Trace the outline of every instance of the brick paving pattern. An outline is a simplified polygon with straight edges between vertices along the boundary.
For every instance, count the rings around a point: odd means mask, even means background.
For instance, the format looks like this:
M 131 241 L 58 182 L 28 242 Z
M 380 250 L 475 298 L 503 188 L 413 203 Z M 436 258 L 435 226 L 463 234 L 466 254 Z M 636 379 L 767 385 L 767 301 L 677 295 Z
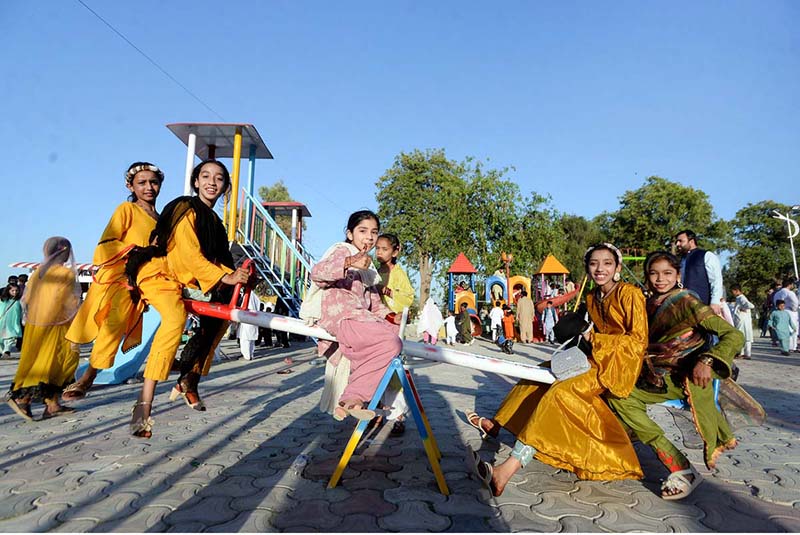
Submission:
M 652 415 L 685 450 L 705 480 L 687 500 L 666 502 L 656 494 L 665 471 L 646 446 L 636 445 L 647 477 L 641 481 L 601 482 L 579 481 L 574 475 L 534 461 L 512 479 L 503 496 L 494 499 L 467 470 L 462 456 L 468 443 L 487 460 L 504 460 L 514 439 L 504 431 L 496 440 L 483 441 L 463 416 L 468 409 L 490 416 L 513 384 L 507 377 L 441 364 L 417 368 L 414 377 L 443 456 L 441 462 L 451 495 L 440 495 L 412 420 L 402 438 L 389 437 L 390 424 L 381 428 L 370 442 L 359 446 L 336 489 L 325 489 L 355 422 L 337 422 L 317 410 L 324 372 L 310 343 L 296 343 L 289 349 L 260 349 L 254 361 L 235 360 L 218 363 L 200 387 L 209 410 L 203 414 L 167 400 L 171 381 L 159 384 L 154 409 L 154 438 L 144 441 L 127 435 L 130 411 L 140 384 L 96 388 L 84 401 L 71 404 L 80 410 L 66 417 L 26 423 L 4 405 L 0 409 L 0 531 L 295 532 L 299 531 L 370 532 L 652 531 L 800 532 L 800 354 L 783 357 L 763 339 L 758 339 L 752 361 L 736 361 L 741 368 L 740 383 L 767 408 L 769 417 L 765 426 L 739 430 L 740 447 L 722 458 L 713 473 L 703 467 L 696 434 L 683 413 L 654 406 Z M 552 352 L 552 346 L 516 344 L 513 358 L 535 362 Z M 16 361 L 0 361 L 0 380 L 6 389 L 16 369 Z M 312 459 L 299 475 L 288 469 L 301 452 Z M 295 357 L 294 374 L 277 375 L 288 353 Z M 475 352 L 500 355 L 486 340 L 471 346 Z M 235 342 L 224 341 L 221 348 L 229 355 L 237 354 Z

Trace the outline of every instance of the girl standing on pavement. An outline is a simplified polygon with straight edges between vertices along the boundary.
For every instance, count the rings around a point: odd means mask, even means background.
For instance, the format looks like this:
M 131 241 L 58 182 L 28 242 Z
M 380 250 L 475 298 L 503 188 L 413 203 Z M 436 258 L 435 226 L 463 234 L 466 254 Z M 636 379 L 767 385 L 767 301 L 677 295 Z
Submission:
M 17 370 L 6 398 L 9 406 L 24 419 L 32 420 L 31 402 L 43 401 L 46 406 L 41 419 L 46 419 L 63 414 L 74 412 L 74 409 L 60 405 L 58 400 L 62 390 L 73 377 L 78 364 L 79 354 L 76 346 L 66 339 L 65 335 L 80 303 L 81 290 L 72 253 L 71 243 L 65 237 L 51 237 L 46 240 L 43 247 L 44 259 L 28 281 L 22 300 L 26 329 Z
M 19 287 L 13 284 L 9 284 L 0 291 L 0 352 L 2 352 L 2 358 L 10 358 L 12 349 L 16 347 L 16 339 L 22 337 L 22 310 L 20 302 Z
M 134 305 L 128 287 L 125 267 L 130 251 L 149 245 L 151 233 L 155 227 L 158 216 L 155 205 L 165 174 L 156 166 L 148 162 L 133 162 L 125 173 L 126 188 L 131 192 L 128 201 L 117 206 L 94 251 L 93 264 L 99 267 L 82 305 L 66 336 L 72 343 L 85 344 L 94 341 L 88 366 L 80 378 L 65 388 L 61 398 L 65 400 L 82 399 L 93 384 L 99 370 L 111 368 L 121 341 L 123 351 L 140 345 L 142 336 L 141 307 Z
M 348 383 L 333 410 L 334 419 L 341 420 L 350 415 L 359 419 L 373 419 L 375 412 L 365 409 L 391 360 L 401 352 L 402 343 L 397 334 L 396 322 L 399 318 L 382 301 L 377 284 L 379 276 L 368 253 L 375 246 L 380 228 L 378 216 L 370 210 L 361 210 L 350 215 L 346 229 L 346 241 L 333 244 L 311 271 L 312 286 L 301 308 L 301 317 L 309 322 L 315 322 L 337 338 L 337 343 L 320 341 L 318 347 L 320 355 L 329 356 L 331 364 L 338 365 L 342 355 L 348 359 L 351 367 Z

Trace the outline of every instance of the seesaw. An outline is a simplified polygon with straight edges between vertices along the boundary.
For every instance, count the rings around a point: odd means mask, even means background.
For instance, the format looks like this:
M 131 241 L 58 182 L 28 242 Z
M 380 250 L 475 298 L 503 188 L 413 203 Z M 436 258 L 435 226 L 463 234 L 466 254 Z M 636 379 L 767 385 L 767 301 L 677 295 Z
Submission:
M 321 328 L 308 325 L 301 320 L 264 312 L 247 310 L 251 288 L 236 285 L 230 304 L 183 300 L 187 311 L 193 313 L 326 340 L 336 341 L 335 337 Z M 529 364 L 514 362 L 441 347 L 403 340 L 403 355 L 440 362 L 547 384 L 553 383 L 555 379 L 549 369 Z M 424 447 L 440 492 L 445 495 L 450 495 L 439 461 L 441 454 L 411 374 L 399 355 L 391 361 L 368 406 L 372 410 L 377 409 L 381 399 L 392 378 L 396 376 L 402 386 L 402 391 Z M 328 484 L 329 489 L 337 485 L 369 422 L 364 420 L 357 424 L 349 440 Z M 251 260 L 247 260 L 243 266 L 249 269 Z M 241 294 L 242 306 L 237 306 Z M 405 325 L 405 312 L 401 326 Z

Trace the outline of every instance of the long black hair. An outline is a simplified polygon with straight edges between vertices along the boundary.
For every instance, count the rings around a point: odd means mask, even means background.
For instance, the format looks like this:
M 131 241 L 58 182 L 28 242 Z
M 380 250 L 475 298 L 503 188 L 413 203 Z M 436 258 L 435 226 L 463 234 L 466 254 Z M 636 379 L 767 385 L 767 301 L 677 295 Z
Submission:
M 373 211 L 364 209 L 366 210 L 360 210 L 353 213 L 349 216 L 346 228 L 347 231 L 353 232 L 359 223 L 365 220 L 370 219 L 376 220 L 377 226 L 380 231 L 380 220 L 378 216 Z M 350 243 L 350 239 L 346 239 L 347 242 Z

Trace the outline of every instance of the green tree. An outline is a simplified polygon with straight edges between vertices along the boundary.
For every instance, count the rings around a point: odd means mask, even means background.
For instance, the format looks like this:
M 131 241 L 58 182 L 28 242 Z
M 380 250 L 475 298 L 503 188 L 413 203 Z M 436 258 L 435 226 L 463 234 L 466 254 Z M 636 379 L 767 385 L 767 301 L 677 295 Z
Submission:
M 732 243 L 727 222 L 716 216 L 705 192 L 691 187 L 656 176 L 647 177 L 644 185 L 635 190 L 625 192 L 620 198 L 620 207 L 616 212 L 600 214 L 596 220 L 605 236 L 618 247 L 635 248 L 647 251 L 671 248 L 674 236 L 677 232 L 686 229 L 691 229 L 697 234 L 703 248 L 718 251 L 731 248 Z
M 599 224 L 594 220 L 590 220 L 578 215 L 562 214 L 558 220 L 558 224 L 564 237 L 563 246 L 563 257 L 559 256 L 559 260 L 569 269 L 573 280 L 578 284 L 584 274 L 583 256 L 588 247 L 606 239 Z
M 420 302 L 424 302 L 430 294 L 431 279 L 444 280 L 448 268 L 459 252 L 464 252 L 481 275 L 491 273 L 500 266 L 500 254 L 504 251 L 514 254 L 513 273 L 531 273 L 555 244 L 563 243 L 562 234 L 555 223 L 556 213 L 549 205 L 549 198 L 533 193 L 525 200 L 520 193 L 518 185 L 507 178 L 510 168 L 492 169 L 470 157 L 460 163 L 448 159 L 442 149 L 399 154 L 394 164 L 377 182 L 379 213 L 386 229 L 397 234 L 403 245 L 405 258 L 417 268 L 420 275 Z
M 452 240 L 453 236 L 461 227 L 467 212 L 464 206 L 467 185 L 463 179 L 464 168 L 456 162 L 448 159 L 443 149 L 433 150 L 424 151 L 416 150 L 396 156 L 394 163 L 377 181 L 377 192 L 378 212 L 385 230 L 396 234 L 401 242 L 404 262 L 415 266 L 420 276 L 420 302 L 424 303 L 430 294 L 432 276 L 437 265 L 447 258 L 454 258 L 459 245 Z
M 742 290 L 753 303 L 763 303 L 765 292 L 774 281 L 779 281 L 785 277 L 794 275 L 794 270 L 786 221 L 772 217 L 775 210 L 783 214 L 790 212 L 790 207 L 770 200 L 754 203 L 750 203 L 738 211 L 731 223 L 735 245 L 724 278 L 727 285 L 737 282 L 742 286 Z

